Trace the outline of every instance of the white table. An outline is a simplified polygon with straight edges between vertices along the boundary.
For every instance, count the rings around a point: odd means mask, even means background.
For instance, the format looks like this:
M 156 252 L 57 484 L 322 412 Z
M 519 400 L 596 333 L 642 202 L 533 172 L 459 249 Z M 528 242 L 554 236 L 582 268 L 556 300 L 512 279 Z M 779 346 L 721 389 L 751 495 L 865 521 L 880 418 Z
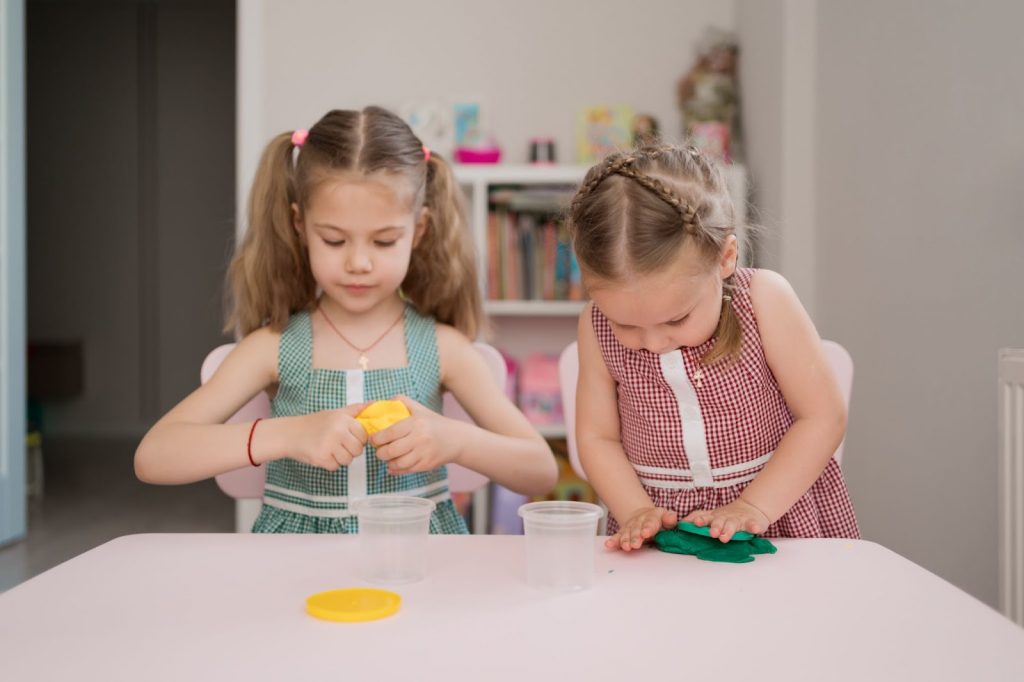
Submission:
M 0 595 L 0 678 L 7 680 L 293 680 L 312 674 L 318 680 L 703 680 L 1024 680 L 1024 630 L 945 581 L 875 543 L 839 540 L 779 540 L 779 553 L 742 565 L 709 563 L 653 550 L 623 554 L 598 550 L 598 574 L 591 590 L 554 596 L 532 590 L 524 583 L 524 540 L 516 536 L 430 537 L 431 572 L 425 581 L 395 589 L 404 600 L 399 614 L 377 622 L 354 624 L 319 621 L 304 613 L 304 599 L 314 592 L 363 584 L 355 576 L 356 536 L 129 535 L 109 542 Z

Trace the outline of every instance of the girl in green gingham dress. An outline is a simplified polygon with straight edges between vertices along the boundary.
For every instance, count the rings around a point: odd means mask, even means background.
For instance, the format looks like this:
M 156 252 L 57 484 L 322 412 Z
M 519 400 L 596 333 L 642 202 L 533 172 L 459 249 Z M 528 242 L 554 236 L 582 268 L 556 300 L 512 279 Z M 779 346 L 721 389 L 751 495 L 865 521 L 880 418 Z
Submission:
M 558 470 L 549 446 L 495 384 L 485 362 L 471 345 L 483 322 L 474 258 L 463 211 L 461 191 L 447 163 L 424 146 L 400 118 L 378 107 L 329 112 L 310 129 L 279 134 L 265 148 L 251 190 L 248 229 L 229 270 L 232 306 L 228 326 L 244 336 L 206 383 L 183 400 L 152 428 L 136 450 L 135 469 L 142 481 L 185 484 L 245 466 L 267 466 L 264 500 L 254 531 L 347 533 L 358 531 L 350 502 L 367 495 L 394 494 L 422 496 L 438 503 L 430 525 L 434 533 L 466 533 L 465 524 L 452 505 L 447 482 L 447 464 L 459 464 L 527 496 L 546 494 L 554 485 Z M 399 399 L 412 415 L 370 436 L 356 417 L 367 402 Z M 271 418 L 224 423 L 262 391 L 273 397 Z M 442 390 L 450 391 L 476 423 L 453 420 L 440 414 Z
M 431 533 L 468 533 L 464 520 L 452 504 L 444 468 L 398 476 L 389 475 L 386 463 L 377 458 L 373 444 L 368 444 L 363 457 L 363 470 L 355 477 L 349 476 L 359 461 L 332 472 L 291 459 L 280 459 L 268 463 L 263 506 L 253 528 L 253 532 L 328 533 L 349 533 L 357 531 L 357 522 L 349 507 L 349 500 L 362 494 L 413 494 L 434 500 L 437 505 L 430 522 Z M 441 410 L 439 367 L 434 322 L 407 306 L 403 318 L 408 366 L 399 368 L 338 370 L 312 368 L 312 327 L 310 314 L 304 311 L 293 316 L 281 336 L 279 356 L 279 387 L 272 404 L 272 416 L 291 416 L 338 408 L 350 403 L 388 399 L 403 393 L 436 412 Z M 358 478 L 356 485 L 365 489 L 356 493 L 350 486 L 350 478 Z

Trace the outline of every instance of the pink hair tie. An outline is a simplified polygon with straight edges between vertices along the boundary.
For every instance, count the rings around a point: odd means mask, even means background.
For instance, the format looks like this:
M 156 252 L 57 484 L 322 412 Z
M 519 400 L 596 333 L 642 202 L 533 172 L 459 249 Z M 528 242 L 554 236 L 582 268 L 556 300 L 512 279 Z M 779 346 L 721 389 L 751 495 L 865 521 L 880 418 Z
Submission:
M 431 150 L 425 145 L 422 147 L 425 158 L 425 162 L 429 163 L 429 161 L 431 157 Z
M 292 133 L 291 140 L 292 144 L 297 147 L 302 147 L 305 143 L 309 135 L 309 131 L 305 129 L 297 129 Z

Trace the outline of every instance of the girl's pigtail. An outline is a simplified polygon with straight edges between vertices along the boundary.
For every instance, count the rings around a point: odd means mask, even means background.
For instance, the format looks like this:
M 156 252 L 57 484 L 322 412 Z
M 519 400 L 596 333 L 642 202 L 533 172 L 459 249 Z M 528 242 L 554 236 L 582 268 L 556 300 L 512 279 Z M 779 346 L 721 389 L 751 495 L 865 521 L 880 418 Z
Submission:
M 308 304 L 315 296 L 316 287 L 302 240 L 294 227 L 291 204 L 298 203 L 294 187 L 293 150 L 292 133 L 282 133 L 271 140 L 262 155 L 254 180 L 249 200 L 249 223 L 245 236 L 232 261 L 228 272 L 229 288 L 228 314 L 225 331 L 245 335 L 265 325 L 278 330 L 283 329 L 290 315 Z
M 406 295 L 422 313 L 431 315 L 440 322 L 452 325 L 472 340 L 484 331 L 484 320 L 478 284 L 475 256 L 466 221 L 463 196 L 449 165 L 437 153 L 430 153 L 426 160 L 427 174 L 424 206 L 428 209 L 427 228 L 413 252 L 408 272 L 402 286 Z
M 702 364 L 709 365 L 722 358 L 728 358 L 731 363 L 739 358 L 742 347 L 742 328 L 737 314 L 732 302 L 734 294 L 734 274 L 723 281 L 723 289 L 722 309 L 715 335 L 716 340 L 713 346 L 701 359 Z

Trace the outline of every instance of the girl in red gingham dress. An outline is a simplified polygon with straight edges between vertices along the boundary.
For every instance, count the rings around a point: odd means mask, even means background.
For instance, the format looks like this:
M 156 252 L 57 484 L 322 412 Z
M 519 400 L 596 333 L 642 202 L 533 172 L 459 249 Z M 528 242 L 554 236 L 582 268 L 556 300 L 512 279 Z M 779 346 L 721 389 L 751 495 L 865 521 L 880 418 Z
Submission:
M 856 519 L 839 466 L 832 456 L 845 434 L 846 409 L 813 324 L 786 280 L 774 272 L 738 268 L 734 212 L 721 169 L 694 148 L 650 146 L 612 155 L 589 171 L 570 209 L 574 246 L 591 302 L 580 317 L 577 440 L 580 459 L 590 481 L 611 512 L 608 546 L 629 551 L 680 519 L 710 526 L 710 534 L 726 542 L 739 530 L 775 537 L 859 537 Z

